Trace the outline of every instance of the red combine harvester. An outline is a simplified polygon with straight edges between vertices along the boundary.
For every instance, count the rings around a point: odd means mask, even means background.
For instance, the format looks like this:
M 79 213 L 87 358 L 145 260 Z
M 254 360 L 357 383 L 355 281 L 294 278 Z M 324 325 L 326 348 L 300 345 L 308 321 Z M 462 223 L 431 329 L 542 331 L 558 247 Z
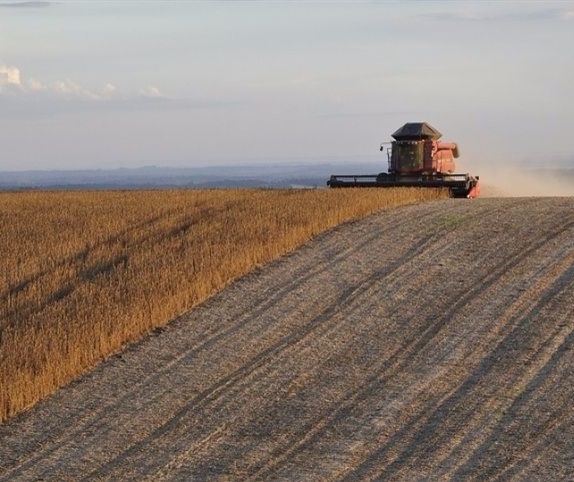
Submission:
M 388 164 L 388 172 L 371 175 L 332 175 L 327 183 L 331 188 L 350 187 L 414 187 L 449 188 L 452 196 L 459 198 L 475 198 L 480 194 L 479 177 L 466 174 L 455 174 L 455 164 L 454 159 L 459 157 L 459 151 L 456 143 L 439 141 L 442 134 L 426 122 L 420 123 L 408 123 L 392 134 L 394 141 L 382 144 L 380 150 L 383 152 L 385 144 L 392 144 L 387 150 Z

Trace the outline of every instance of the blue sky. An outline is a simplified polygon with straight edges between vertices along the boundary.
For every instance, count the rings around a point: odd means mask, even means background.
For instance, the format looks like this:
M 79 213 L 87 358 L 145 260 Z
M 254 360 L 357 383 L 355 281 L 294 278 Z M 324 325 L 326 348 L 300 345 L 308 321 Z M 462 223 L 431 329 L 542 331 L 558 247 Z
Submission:
M 208 164 L 349 161 L 382 160 L 377 146 L 406 121 L 428 121 L 461 146 L 463 170 L 487 162 L 548 164 L 574 162 L 572 131 L 574 127 L 574 1 L 318 1 L 153 1 L 62 0 L 51 2 L 0 1 L 0 170 L 157 166 L 195 166 Z

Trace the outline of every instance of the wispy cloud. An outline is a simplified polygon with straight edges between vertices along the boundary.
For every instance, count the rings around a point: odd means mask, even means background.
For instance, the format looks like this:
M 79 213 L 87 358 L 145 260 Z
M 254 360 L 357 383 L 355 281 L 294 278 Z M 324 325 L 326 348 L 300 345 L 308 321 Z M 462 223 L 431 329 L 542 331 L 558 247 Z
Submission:
M 0 8 L 42 8 L 50 6 L 53 2 L 45 1 L 25 1 L 21 2 L 14 2 L 0 3 Z
M 158 87 L 151 85 L 141 89 L 138 97 L 135 94 L 122 96 L 114 83 L 108 81 L 103 87 L 96 89 L 88 88 L 74 81 L 67 79 L 50 82 L 44 82 L 35 78 L 23 78 L 20 69 L 14 66 L 9 66 L 4 64 L 0 64 L 0 95 L 4 94 L 9 95 L 48 95 L 55 98 L 70 99 L 80 99 L 86 101 L 120 100 L 132 97 L 136 97 L 152 99 L 172 99 Z
M 22 88 L 20 77 L 20 72 L 18 68 L 14 67 L 5 66 L 0 64 L 0 92 L 7 90 L 18 90 Z
M 170 95 L 157 86 L 152 84 L 142 88 L 129 91 L 122 90 L 110 81 L 99 88 L 89 88 L 73 80 L 44 81 L 23 75 L 19 68 L 0 63 L 0 118 L 22 119 L 27 118 L 49 118 L 66 113 L 84 112 L 143 111 L 141 112 L 158 111 L 234 108 L 243 106 L 245 102 L 208 98 L 183 98 Z
M 157 86 L 151 85 L 141 89 L 139 93 L 141 97 L 149 98 L 154 99 L 170 99 L 171 97 L 160 90 Z

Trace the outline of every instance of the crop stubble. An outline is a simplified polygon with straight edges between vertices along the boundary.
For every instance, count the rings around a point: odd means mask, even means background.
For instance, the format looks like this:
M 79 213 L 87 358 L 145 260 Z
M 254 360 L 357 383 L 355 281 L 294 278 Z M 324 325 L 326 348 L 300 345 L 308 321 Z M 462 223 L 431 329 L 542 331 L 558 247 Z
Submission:
M 567 479 L 573 470 L 574 418 L 570 408 L 574 390 L 574 305 L 571 300 L 574 286 L 574 201 L 570 199 L 488 199 L 469 202 L 451 200 L 397 209 L 333 230 L 286 257 L 232 285 L 167 328 L 110 360 L 28 413 L 0 427 L 1 480 L 43 478 L 101 480 L 133 479 L 168 480 L 242 479 L 265 480 L 444 479 Z

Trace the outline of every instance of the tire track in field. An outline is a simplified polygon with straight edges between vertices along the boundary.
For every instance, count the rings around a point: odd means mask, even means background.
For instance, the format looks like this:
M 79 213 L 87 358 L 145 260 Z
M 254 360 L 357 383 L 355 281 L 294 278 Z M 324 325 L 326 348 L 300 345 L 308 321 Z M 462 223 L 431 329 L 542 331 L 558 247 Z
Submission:
M 329 260 L 319 260 L 319 265 L 315 259 L 310 269 L 305 266 L 299 271 L 305 271 L 304 275 L 297 274 L 295 283 L 292 279 L 283 277 L 271 290 L 273 294 L 268 298 L 263 298 L 258 305 L 248 307 L 237 317 L 238 321 L 229 326 L 225 326 L 221 329 L 208 332 L 205 340 L 201 340 L 185 352 L 166 364 L 156 373 L 151 374 L 123 395 L 109 403 L 103 403 L 88 414 L 88 422 L 78 423 L 78 420 L 69 420 L 74 427 L 72 431 L 62 433 L 62 438 L 51 438 L 52 445 L 43 449 L 18 467 L 14 472 L 7 474 L 11 477 L 17 476 L 29 467 L 58 451 L 68 442 L 73 442 L 80 434 L 94 429 L 100 422 L 102 415 L 123 405 L 131 399 L 136 391 L 142 391 L 155 385 L 157 381 L 171 371 L 178 369 L 181 365 L 189 361 L 201 351 L 209 349 L 219 340 L 225 337 L 233 335 L 248 323 L 252 322 L 278 303 L 290 292 L 298 288 L 329 269 L 334 264 L 338 263 L 355 253 L 359 253 L 376 239 L 392 225 L 394 221 L 390 220 L 378 226 L 360 242 L 344 248 Z M 150 396 L 145 405 L 151 405 L 164 394 L 159 393 L 155 396 Z M 422 219 L 433 216 L 433 212 L 428 212 Z M 0 480 L 9 480 L 1 477 Z
M 239 393 L 251 391 L 257 386 L 257 391 L 267 390 L 269 385 L 276 376 L 280 376 L 280 372 L 288 362 L 293 363 L 304 352 L 309 350 L 309 341 L 316 344 L 318 339 L 324 338 L 330 333 L 342 327 L 346 323 L 340 310 L 336 310 L 337 312 L 327 318 L 331 320 L 330 324 L 323 323 L 314 330 L 312 338 L 306 336 L 286 346 L 274 356 L 274 361 L 271 357 L 250 373 L 249 377 L 245 377 L 239 380 L 218 398 L 210 401 L 217 404 L 213 406 L 198 407 L 212 412 L 221 411 L 226 411 L 226 405 L 230 404 Z M 394 274 L 396 270 L 387 270 L 383 271 L 377 270 L 368 279 L 361 281 L 360 285 L 349 288 L 354 292 L 343 303 L 339 302 L 328 308 L 332 312 L 334 307 L 344 305 L 346 311 L 353 311 L 355 306 L 359 306 L 377 295 L 377 291 L 372 291 L 373 287 L 381 283 Z M 185 448 L 186 453 L 197 450 L 204 444 L 209 442 L 209 439 L 200 439 L 196 444 L 191 441 Z M 170 456 L 165 469 L 176 463 L 183 454 L 175 453 Z M 407 254 L 409 261 L 404 263 L 397 263 L 403 271 L 405 264 L 416 264 L 416 254 L 412 253 L 412 257 Z M 159 481 L 159 476 L 153 475 L 148 478 Z M 414 273 L 417 268 L 413 265 L 408 273 Z M 197 413 L 193 417 L 202 418 Z M 159 443 L 156 438 L 153 443 Z M 416 251 L 422 251 L 419 247 Z M 129 465 L 137 465 L 136 462 Z
M 438 399 L 435 405 L 431 404 L 417 417 L 403 427 L 401 431 L 390 439 L 358 467 L 354 469 L 348 480 L 376 477 L 386 479 L 392 478 L 392 473 L 397 472 L 399 466 L 411 456 L 422 451 L 426 437 L 433 432 L 425 429 L 425 423 L 427 428 L 438 424 L 438 421 L 432 421 L 433 412 L 440 415 L 439 411 L 442 407 L 444 416 L 452 410 L 455 400 L 459 400 L 461 405 L 468 403 L 461 394 L 468 391 L 468 387 L 478 383 L 482 379 L 487 368 L 494 363 L 497 357 L 496 353 L 487 353 L 482 365 L 475 372 L 468 375 L 463 385 L 451 396 L 444 400 Z M 399 455 L 398 461 L 377 475 L 370 473 L 377 462 L 383 459 L 405 439 L 412 440 L 412 444 Z M 562 283 L 558 283 L 558 288 L 552 287 L 529 311 L 522 319 L 527 319 L 531 315 L 536 313 L 541 307 L 565 288 Z M 505 346 L 515 333 L 520 330 L 520 323 L 501 340 L 497 342 L 497 348 L 500 352 L 504 352 Z M 542 249 L 551 236 L 539 242 L 538 249 Z M 571 279 L 572 272 L 569 268 L 563 276 L 567 279 Z M 558 232 L 565 231 L 573 227 L 571 222 Z M 447 438 L 453 434 L 445 433 L 443 437 Z M 432 446 L 435 446 L 436 440 L 432 439 Z M 532 251 L 524 255 L 533 255 Z M 455 477 L 451 480 L 461 480 Z M 465 424 L 465 429 L 469 428 Z
M 307 436 L 310 433 L 312 433 L 311 426 L 308 426 L 303 429 L 302 433 L 305 433 Z M 294 455 L 295 450 L 292 449 L 290 452 L 286 453 L 284 458 L 292 458 L 290 457 Z M 307 447 L 299 447 L 300 451 L 304 451 Z M 324 424 L 323 423 L 323 428 L 328 429 L 328 425 Z M 265 472 L 261 478 L 265 478 L 266 475 L 269 475 Z M 277 457 L 277 452 L 273 455 Z M 404 349 L 404 347 L 399 350 L 397 351 L 400 351 Z M 290 444 L 293 442 L 291 441 L 288 443 Z M 357 400 L 353 400 L 354 403 Z M 309 430 L 309 433 L 306 432 Z M 345 409 L 342 410 L 345 411 Z M 274 462 L 277 463 L 277 461 Z M 407 354 L 408 356 L 408 351 Z M 279 454 L 282 455 L 284 454 Z
M 525 362 L 526 367 L 520 377 L 515 378 L 520 382 L 513 385 L 512 392 L 525 383 L 519 381 L 539 377 L 545 359 L 550 356 L 548 346 L 554 345 L 566 336 L 564 331 L 574 329 L 565 322 L 570 322 L 572 313 L 553 318 L 555 327 L 547 326 L 544 333 L 530 333 L 534 324 L 540 322 L 543 311 L 549 311 L 557 300 L 562 300 L 573 289 L 572 282 L 574 275 L 574 254 L 560 260 L 559 264 L 562 269 L 556 276 L 549 278 L 544 288 L 542 281 L 532 287 L 536 290 L 536 296 L 530 296 L 527 305 L 514 315 L 510 322 L 511 330 L 492 340 L 493 350 L 483 360 L 481 366 L 486 368 L 486 373 L 496 368 L 497 359 L 501 358 L 518 344 L 524 347 L 528 347 L 531 340 L 540 340 L 541 345 L 528 350 L 528 358 Z M 497 410 L 510 410 L 506 407 L 510 402 L 514 406 L 523 395 L 524 386 L 520 395 L 516 397 L 510 397 L 498 394 L 492 390 L 488 395 L 495 400 L 498 406 Z M 464 437 L 448 457 L 453 458 L 454 453 L 461 462 L 456 465 L 460 468 L 464 463 L 463 452 L 469 448 L 463 445 L 477 442 Z M 473 422 L 475 426 L 488 423 L 488 414 L 481 414 L 478 410 L 478 403 L 470 404 L 466 403 L 466 411 L 471 412 L 470 405 L 474 405 L 480 417 L 475 416 Z M 441 444 L 446 445 L 448 441 L 444 436 L 433 441 L 434 446 Z M 484 383 L 486 376 L 477 371 L 475 378 L 481 377 Z M 548 336 L 544 338 L 549 328 L 553 329 Z M 490 438 L 486 433 L 481 444 L 485 443 L 484 439 Z M 533 375 L 533 369 L 539 368 L 537 374 Z M 493 432 L 500 429 L 500 424 Z M 537 359 L 542 361 L 534 363 Z M 492 404 L 488 405 L 494 408 Z
M 574 397 L 574 394 L 568 393 L 565 397 L 561 397 L 563 402 L 558 410 L 552 413 L 552 418 L 545 418 L 542 423 L 538 423 L 538 439 L 525 446 L 520 453 L 520 458 L 516 454 L 513 458 L 512 463 L 508 463 L 506 467 L 499 467 L 496 475 L 492 477 L 492 480 L 507 480 L 513 478 L 525 478 L 525 473 L 530 469 L 537 468 L 545 451 L 549 450 L 549 441 L 555 440 L 564 432 L 572 432 L 574 425 L 574 413 L 571 409 L 571 401 Z M 563 375 L 559 381 L 563 382 L 564 386 L 571 387 L 571 381 L 568 377 Z M 555 355 L 564 348 L 568 348 L 568 342 L 571 346 L 574 340 L 568 338 L 563 345 L 557 350 Z M 545 382 L 538 380 L 534 388 L 541 392 Z M 519 409 L 526 409 L 525 405 L 516 409 L 515 413 L 519 413 Z M 489 448 L 494 448 L 494 442 Z M 542 394 L 537 397 L 542 399 Z
M 515 328 L 501 340 L 493 352 L 487 355 L 477 369 L 472 372 L 461 386 L 450 396 L 427 409 L 413 421 L 412 425 L 404 428 L 403 437 L 393 439 L 393 449 L 408 440 L 407 445 L 393 462 L 384 467 L 383 471 L 376 473 L 375 478 L 388 480 L 402 478 L 401 469 L 406 466 L 414 466 L 430 454 L 435 454 L 444 446 L 449 444 L 453 436 L 453 432 L 448 430 L 449 426 L 454 426 L 454 430 L 468 432 L 473 430 L 473 425 L 478 429 L 481 425 L 487 422 L 484 418 L 476 420 L 474 424 L 467 418 L 480 409 L 481 401 L 472 400 L 472 392 L 476 390 L 477 385 L 493 370 L 496 362 L 508 348 L 512 339 L 516 336 L 517 331 L 521 330 L 523 324 L 527 323 L 540 307 L 540 302 L 521 318 Z M 466 472 L 469 466 L 476 469 L 476 465 L 482 458 L 474 454 L 471 461 L 461 469 L 449 476 L 449 480 L 467 480 L 471 474 Z M 543 367 L 533 374 L 527 373 L 522 376 L 526 379 L 533 377 L 537 378 L 539 372 L 545 369 L 548 355 L 542 349 L 536 354 L 535 359 L 540 358 Z M 376 461 L 384 457 L 391 447 L 387 446 L 372 456 L 364 462 L 363 467 L 372 467 Z M 521 400 L 521 396 L 517 399 L 507 401 L 503 399 L 491 408 L 498 410 L 511 403 L 510 410 Z M 481 480 L 491 480 L 493 474 L 487 473 L 472 477 Z M 442 426 L 444 430 L 442 434 L 437 437 L 431 427 Z M 486 443 L 492 443 L 497 440 L 494 434 Z M 352 478 L 358 475 L 360 479 L 366 474 L 354 472 Z M 451 421 L 453 410 L 456 414 L 456 418 Z M 506 423 L 509 419 L 505 417 L 501 423 Z M 484 445 L 477 452 L 484 452 Z M 554 296 L 560 292 L 552 290 Z M 464 420 L 468 420 L 466 424 L 460 426 Z M 462 410 L 461 415 L 455 410 Z M 500 424 L 495 430 L 500 430 Z
M 459 311 L 492 286 L 509 270 L 518 264 L 523 257 L 532 255 L 543 247 L 552 239 L 573 227 L 574 223 L 570 223 L 540 240 L 525 252 L 520 251 L 502 265 L 495 271 L 476 281 L 465 295 L 456 300 L 452 300 L 452 307 L 434 323 L 430 319 L 427 329 L 421 333 L 416 332 L 409 334 L 403 346 L 398 349 L 378 368 L 376 373 L 364 383 L 366 385 L 345 395 L 343 402 L 315 424 L 304 427 L 297 442 L 292 441 L 288 444 L 289 449 L 272 454 L 267 464 L 262 467 L 253 474 L 255 480 L 265 480 L 280 463 L 299 453 L 308 450 L 311 445 L 324 435 L 324 430 L 328 430 L 332 423 L 373 390 L 374 385 L 384 385 L 385 381 L 403 370 L 414 354 L 421 351 L 444 326 L 454 318 Z M 365 475 L 358 471 L 350 477 L 352 481 L 356 476 L 360 479 Z M 392 443 L 387 444 L 386 449 L 389 449 L 399 441 L 395 438 Z M 414 428 L 410 426 L 403 431 L 408 434 Z M 419 440 L 413 450 L 418 450 Z M 370 465 L 368 460 L 364 465 Z M 383 454 L 382 450 L 379 455 Z
M 409 262 L 413 261 L 411 262 L 416 263 L 416 259 L 413 255 L 413 257 L 409 258 Z M 436 253 L 434 254 L 438 254 L 440 253 Z M 405 264 L 403 263 L 401 262 L 401 264 Z M 371 296 L 373 296 L 372 294 Z M 403 275 L 404 277 L 404 274 Z M 408 277 L 407 278 L 408 280 Z
M 156 429 L 144 439 L 133 445 L 127 450 L 103 466 L 96 472 L 89 475 L 85 480 L 92 480 L 108 476 L 114 468 L 125 465 L 125 459 L 139 453 L 143 447 L 152 441 L 167 434 L 175 429 L 189 413 L 192 408 L 196 410 L 225 396 L 225 390 L 229 390 L 259 369 L 269 363 L 271 359 L 315 333 L 324 323 L 335 315 L 342 305 L 349 303 L 366 291 L 382 278 L 391 274 L 403 265 L 405 261 L 414 257 L 425 249 L 430 243 L 432 236 L 427 236 L 417 243 L 400 258 L 394 262 L 382 273 L 377 272 L 366 280 L 361 280 L 360 285 L 347 287 L 335 302 L 331 304 L 301 329 L 290 334 L 266 349 L 240 368 L 203 392 L 180 409 L 175 416 Z
M 452 465 L 449 461 L 456 460 L 455 467 L 448 471 L 449 478 L 464 461 L 471 447 L 479 443 L 477 435 L 481 427 L 489 424 L 490 412 L 507 410 L 508 404 L 516 402 L 515 397 L 506 395 L 510 389 L 503 390 L 495 383 L 496 379 L 490 372 L 495 368 L 499 358 L 516 344 L 516 334 L 521 335 L 541 308 L 548 304 L 551 299 L 563 295 L 565 291 L 562 278 L 571 275 L 569 267 L 560 277 L 541 280 L 519 295 L 516 301 L 500 319 L 496 328 L 484 338 L 484 346 L 493 346 L 493 351 L 486 353 L 480 353 L 470 358 L 481 358 L 480 364 L 472 362 L 477 366 L 465 380 L 460 382 L 459 388 L 443 399 L 433 415 L 426 418 L 419 428 L 418 444 L 410 453 L 404 451 L 402 455 L 404 460 L 412 464 L 433 452 L 434 458 L 444 465 Z M 544 346 L 555 339 L 553 334 L 532 356 L 529 365 L 536 359 L 544 355 Z M 430 427 L 441 424 L 442 434 L 432 434 L 427 429 L 426 436 L 423 426 Z M 480 384 L 486 384 L 485 379 L 489 376 L 494 379 L 487 390 L 480 390 Z M 491 400 L 488 402 L 489 412 L 480 409 L 484 404 L 485 394 Z M 530 373 L 522 374 L 516 380 L 525 379 L 533 376 L 530 369 Z M 574 260 L 574 255 L 567 262 L 570 266 Z M 512 392 L 516 392 L 517 383 L 512 388 Z M 473 391 L 475 395 L 469 395 Z M 488 436 L 484 434 L 482 439 Z M 457 442 L 453 443 L 453 437 Z
M 412 262 L 410 261 L 417 262 L 412 259 L 416 260 L 416 258 L 414 255 L 411 259 L 410 257 L 409 260 L 404 263 L 400 263 L 403 265 L 404 265 L 408 262 Z M 369 283 L 369 285 L 367 285 L 365 289 L 371 288 L 372 284 L 373 283 Z M 272 377 L 272 374 L 268 373 L 265 374 L 267 375 L 265 376 Z M 375 294 L 376 293 L 371 293 L 370 296 L 374 296 Z M 377 272 L 373 275 L 376 277 L 377 276 Z M 447 247 L 443 248 L 446 249 Z M 404 274 L 403 275 L 404 277 Z
M 453 474 L 453 478 L 467 478 L 471 476 L 482 479 L 499 479 L 503 473 L 508 472 L 512 469 L 512 461 L 522 459 L 537 446 L 544 442 L 548 432 L 556 429 L 556 425 L 571 413 L 571 401 L 574 395 L 574 388 L 571 383 L 563 383 L 566 390 L 559 394 L 561 402 L 553 412 L 551 417 L 541 416 L 531 424 L 537 427 L 529 427 L 529 433 L 536 433 L 535 437 L 523 437 L 516 441 L 517 450 L 510 457 L 500 461 L 495 445 L 512 425 L 520 412 L 524 412 L 532 402 L 535 395 L 539 398 L 543 397 L 542 388 L 551 378 L 551 372 L 556 372 L 557 367 L 567 354 L 567 349 L 574 346 L 574 305 L 556 320 L 558 324 L 554 330 L 531 357 L 538 362 L 523 376 L 527 381 L 498 424 L 493 428 L 492 432 L 480 445 L 472 451 L 463 465 Z M 570 265 L 531 311 L 524 316 L 522 322 L 526 323 L 535 318 L 543 307 L 554 299 L 569 298 L 574 291 L 574 264 Z M 512 338 L 510 334 L 496 349 L 502 357 L 505 343 Z M 484 468 L 476 469 L 481 459 L 489 461 Z M 520 328 L 520 324 L 514 331 L 515 336 Z
M 569 400 L 572 395 L 571 347 L 574 342 L 571 298 L 574 274 L 574 248 L 569 240 L 574 230 L 573 202 L 562 200 L 486 200 L 482 202 L 449 201 L 398 209 L 337 229 L 255 275 L 248 276 L 160 334 L 132 347 L 124 356 L 126 367 L 116 358 L 41 406 L 0 428 L 0 480 L 101 480 L 302 479 L 482 478 L 527 478 L 538 470 L 526 457 L 540 459 L 553 474 L 565 474 L 569 463 L 563 452 L 560 466 L 550 464 L 547 439 L 574 430 L 567 403 L 555 405 L 546 413 L 545 404 Z M 116 384 L 108 401 L 103 383 L 113 374 L 141 375 L 132 386 Z M 535 328 L 541 314 L 555 308 L 548 331 Z M 496 410 L 507 409 L 500 419 L 489 418 L 481 402 L 489 401 Z M 535 427 L 529 433 L 521 420 L 539 413 Z M 293 399 L 282 403 L 280 394 L 294 385 Z M 532 363 L 524 368 L 512 362 L 526 358 Z M 30 433 L 53 425 L 55 433 Z M 51 414 L 62 423 L 37 420 Z M 405 385 L 403 398 L 397 398 L 399 382 Z M 476 327 L 468 316 L 477 308 Z M 463 256 L 448 255 L 450 249 L 460 249 Z M 197 322 L 198 333 L 183 328 Z M 537 223 L 531 230 L 524 226 L 527 219 Z M 225 352 L 235 340 L 237 353 Z M 505 399 L 514 386 L 522 390 Z M 266 430 L 274 419 L 276 430 Z M 213 369 L 205 364 L 213 356 Z M 224 319 L 211 325 L 220 313 Z M 560 445 L 550 447 L 560 455 Z M 501 440 L 506 450 L 499 455 Z M 92 398 L 94 388 L 102 393 Z
M 357 245 L 352 249 L 346 249 L 339 258 L 342 258 L 346 256 L 351 252 L 357 251 L 361 249 L 371 241 L 379 235 L 376 231 L 374 234 L 363 243 Z M 90 426 L 80 425 L 76 431 L 68 438 L 74 438 L 74 436 L 80 433 L 94 428 Z M 150 385 L 163 374 L 178 366 L 174 364 L 173 366 L 168 364 L 165 370 L 157 376 L 154 376 L 150 384 Z M 276 298 L 281 298 L 287 291 L 291 291 L 293 287 L 292 283 L 291 285 L 286 285 L 286 289 L 284 293 L 279 292 Z M 104 411 L 104 409 L 100 410 L 95 410 L 94 423 L 97 423 L 97 416 Z M 317 272 L 311 272 L 302 280 L 305 281 L 317 274 Z M 119 405 L 128 398 L 131 394 L 129 393 L 124 397 L 115 405 Z M 268 309 L 269 305 L 274 304 L 273 300 L 262 308 L 264 310 Z M 387 228 L 384 224 L 380 229 L 381 231 Z M 57 450 L 61 447 L 57 446 L 52 449 L 52 451 Z M 34 460 L 29 461 L 29 465 L 33 465 Z M 104 404 L 105 411 L 109 408 L 106 404 Z M 43 457 L 45 453 L 39 455 L 38 458 Z M 336 257 L 333 261 L 340 261 Z M 150 402 L 152 402 L 153 398 L 150 398 Z M 325 271 L 322 268 L 321 271 Z M 161 397 L 161 394 L 157 395 Z

